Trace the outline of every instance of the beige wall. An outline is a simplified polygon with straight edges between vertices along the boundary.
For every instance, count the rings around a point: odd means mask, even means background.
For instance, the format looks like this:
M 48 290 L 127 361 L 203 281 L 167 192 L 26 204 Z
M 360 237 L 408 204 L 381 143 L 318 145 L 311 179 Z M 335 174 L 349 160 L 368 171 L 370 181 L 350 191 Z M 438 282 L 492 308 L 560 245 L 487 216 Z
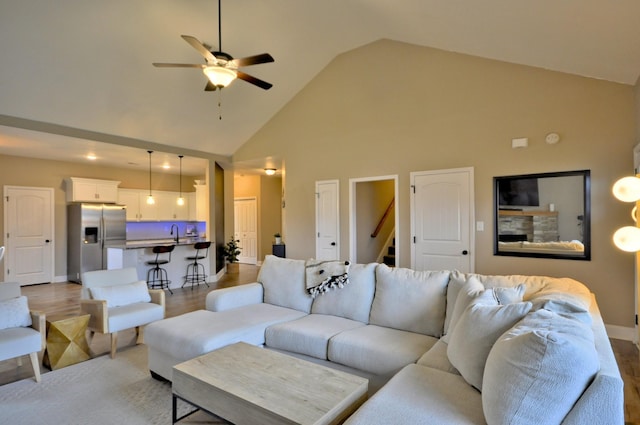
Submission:
M 635 98 L 635 112 L 636 132 L 636 142 L 640 144 L 640 78 L 639 78 L 634 88 Z
M 635 136 L 634 88 L 630 86 L 389 41 L 381 40 L 337 57 L 249 141 L 235 153 L 234 162 L 277 155 L 286 162 L 286 211 L 285 229 L 288 257 L 305 259 L 314 256 L 314 181 L 340 179 L 341 253 L 348 254 L 348 178 L 398 174 L 400 190 L 398 204 L 401 225 L 397 235 L 402 255 L 400 266 L 410 267 L 410 225 L 409 172 L 473 166 L 475 171 L 475 220 L 485 222 L 485 231 L 476 233 L 476 272 L 491 274 L 515 273 L 573 277 L 583 282 L 596 293 L 606 323 L 632 327 L 634 318 L 634 276 L 632 256 L 614 248 L 610 238 L 616 228 L 629 222 L 627 206 L 615 201 L 610 193 L 611 183 L 632 170 L 632 152 Z M 494 256 L 492 250 L 493 239 L 492 176 L 574 170 L 590 168 L 592 175 L 592 260 L 588 262 Z M 545 145 L 544 136 L 551 131 L 560 133 L 562 140 L 558 145 Z M 511 149 L 511 138 L 529 137 L 529 148 Z
M 54 189 L 55 247 L 55 276 L 67 276 L 67 252 L 66 196 L 64 179 L 68 177 L 81 177 L 121 181 L 120 188 L 148 189 L 149 181 L 148 172 L 98 166 L 94 164 L 84 164 L 0 155 L 0 184 L 14 186 L 48 187 Z M 179 191 L 179 176 L 174 174 L 162 174 L 152 173 L 153 190 Z M 183 176 L 183 192 L 193 192 L 193 178 Z M 4 245 L 4 223 L 0 220 L 0 245 Z M 4 202 L 0 207 L 0 214 L 4 217 Z M 0 272 L 0 281 L 4 280 L 4 267 Z

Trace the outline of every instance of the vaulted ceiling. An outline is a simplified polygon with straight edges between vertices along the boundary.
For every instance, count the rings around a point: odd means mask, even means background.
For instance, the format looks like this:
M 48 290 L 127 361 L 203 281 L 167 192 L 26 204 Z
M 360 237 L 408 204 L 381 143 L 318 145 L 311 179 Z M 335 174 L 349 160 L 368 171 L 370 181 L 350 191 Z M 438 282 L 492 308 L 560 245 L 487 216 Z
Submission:
M 216 0 L 22 0 L 0 0 L 0 117 L 23 119 L 27 122 L 48 123 L 60 126 L 227 156 L 243 144 L 337 55 L 383 38 L 633 85 L 640 75 L 640 3 L 636 0 L 538 0 L 534 1 L 492 0 L 322 0 L 222 0 L 222 48 L 237 58 L 268 51 L 276 62 L 244 68 L 245 72 L 274 84 L 268 92 L 239 80 L 220 92 L 204 92 L 205 76 L 197 69 L 154 69 L 152 62 L 203 63 L 202 57 L 179 36 L 189 34 L 213 46 L 218 47 L 218 6 Z M 0 153 L 19 154 L 2 141 L 8 132 L 15 142 L 15 130 L 0 125 Z M 403 63 L 390 63 L 380 56 L 379 66 L 403 67 Z M 27 134 L 19 145 L 38 136 Z M 49 140 L 44 144 L 54 146 L 58 141 Z

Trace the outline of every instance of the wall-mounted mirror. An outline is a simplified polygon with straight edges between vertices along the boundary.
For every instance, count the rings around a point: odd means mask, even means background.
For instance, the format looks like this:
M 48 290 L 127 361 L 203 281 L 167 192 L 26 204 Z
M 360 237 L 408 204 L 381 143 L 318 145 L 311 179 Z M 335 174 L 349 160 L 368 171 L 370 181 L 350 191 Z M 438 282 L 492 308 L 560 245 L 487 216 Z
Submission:
M 581 260 L 590 260 L 591 247 L 590 242 L 590 170 L 494 177 L 494 230 L 494 255 L 532 257 Z

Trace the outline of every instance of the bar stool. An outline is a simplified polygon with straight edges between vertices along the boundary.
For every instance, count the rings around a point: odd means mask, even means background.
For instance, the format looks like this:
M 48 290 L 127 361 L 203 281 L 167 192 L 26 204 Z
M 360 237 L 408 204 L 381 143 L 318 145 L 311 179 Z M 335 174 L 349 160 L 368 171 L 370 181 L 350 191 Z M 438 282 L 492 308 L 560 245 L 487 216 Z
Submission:
M 198 285 L 202 282 L 209 286 L 206 280 L 206 277 L 204 265 L 197 261 L 207 258 L 208 252 L 211 242 L 198 242 L 194 244 L 194 248 L 196 251 L 195 255 L 186 257 L 187 260 L 194 261 L 187 265 L 187 271 L 184 284 L 181 286 L 184 287 L 187 283 L 191 283 L 191 289 L 193 289 L 194 284 Z M 200 255 L 200 250 L 204 250 L 204 255 Z
M 167 264 L 171 261 L 171 253 L 175 247 L 174 245 L 162 245 L 160 246 L 154 246 L 151 251 L 156 254 L 155 260 L 147 261 L 146 264 L 154 267 L 148 270 L 147 277 L 147 282 L 150 289 L 168 289 L 171 294 L 173 294 L 169 286 L 171 282 L 168 278 L 167 270 L 159 266 Z M 168 254 L 168 258 L 160 258 L 160 254 Z

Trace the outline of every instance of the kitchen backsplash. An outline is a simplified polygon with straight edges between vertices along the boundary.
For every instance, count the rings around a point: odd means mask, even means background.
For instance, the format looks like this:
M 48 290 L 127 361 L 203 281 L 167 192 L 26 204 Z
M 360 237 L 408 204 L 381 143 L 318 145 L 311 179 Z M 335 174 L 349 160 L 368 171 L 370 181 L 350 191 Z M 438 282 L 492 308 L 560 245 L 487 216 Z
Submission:
M 192 221 L 159 221 L 155 222 L 127 222 L 126 227 L 127 240 L 139 240 L 158 239 L 175 237 L 175 233 L 171 235 L 171 228 L 174 224 L 178 226 L 180 238 L 187 237 L 195 237 L 206 238 L 206 222 Z

